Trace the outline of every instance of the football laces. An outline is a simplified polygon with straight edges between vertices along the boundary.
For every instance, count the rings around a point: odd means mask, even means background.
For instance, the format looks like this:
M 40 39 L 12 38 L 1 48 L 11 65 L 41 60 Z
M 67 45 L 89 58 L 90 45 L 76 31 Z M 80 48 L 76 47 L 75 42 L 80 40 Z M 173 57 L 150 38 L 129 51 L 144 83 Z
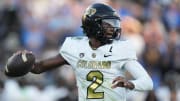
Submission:
M 26 53 L 23 52 L 21 56 L 23 61 L 23 62 L 27 62 L 27 60 Z

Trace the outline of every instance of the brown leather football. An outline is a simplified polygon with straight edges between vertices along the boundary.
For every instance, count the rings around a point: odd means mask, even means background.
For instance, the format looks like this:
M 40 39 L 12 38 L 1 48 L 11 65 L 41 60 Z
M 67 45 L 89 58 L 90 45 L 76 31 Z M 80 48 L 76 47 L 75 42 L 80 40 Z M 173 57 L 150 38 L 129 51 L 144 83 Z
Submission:
M 9 58 L 5 67 L 5 73 L 7 76 L 14 77 L 22 76 L 28 73 L 31 69 L 35 62 L 35 55 L 34 57 L 33 53 L 26 51 L 19 51 L 21 52 L 17 52 L 14 54 Z

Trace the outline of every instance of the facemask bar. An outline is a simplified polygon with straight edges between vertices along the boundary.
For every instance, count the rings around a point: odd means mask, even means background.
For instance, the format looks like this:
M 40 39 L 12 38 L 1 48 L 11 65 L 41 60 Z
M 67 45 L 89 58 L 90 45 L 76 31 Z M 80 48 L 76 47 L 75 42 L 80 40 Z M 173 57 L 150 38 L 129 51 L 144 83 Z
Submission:
M 120 20 L 118 19 L 104 19 L 103 18 L 102 23 L 105 23 L 113 27 L 120 28 Z

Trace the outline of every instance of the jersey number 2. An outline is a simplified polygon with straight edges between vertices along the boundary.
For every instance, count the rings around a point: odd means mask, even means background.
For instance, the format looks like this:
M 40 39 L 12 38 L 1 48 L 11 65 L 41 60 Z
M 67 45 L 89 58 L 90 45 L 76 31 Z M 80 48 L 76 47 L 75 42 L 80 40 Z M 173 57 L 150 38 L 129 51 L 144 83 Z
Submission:
M 99 71 L 90 71 L 87 75 L 86 79 L 87 77 L 87 81 L 92 81 L 92 83 L 88 86 L 87 91 L 87 99 L 103 99 L 104 97 L 104 92 L 95 92 L 96 89 L 100 86 L 101 86 L 101 85 L 103 82 L 103 74 Z

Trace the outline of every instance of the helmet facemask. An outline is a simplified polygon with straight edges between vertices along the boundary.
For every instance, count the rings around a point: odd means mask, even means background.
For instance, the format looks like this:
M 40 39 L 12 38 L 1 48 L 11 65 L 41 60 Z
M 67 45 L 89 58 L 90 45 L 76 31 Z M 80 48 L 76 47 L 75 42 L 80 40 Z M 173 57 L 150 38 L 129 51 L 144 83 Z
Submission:
M 120 20 L 118 19 L 112 18 L 108 18 L 110 19 L 101 19 L 101 25 L 100 29 L 101 29 L 100 33 L 96 33 L 96 39 L 98 40 L 103 44 L 108 44 L 112 43 L 112 42 L 115 38 L 117 41 L 120 37 L 121 32 L 120 25 Z

